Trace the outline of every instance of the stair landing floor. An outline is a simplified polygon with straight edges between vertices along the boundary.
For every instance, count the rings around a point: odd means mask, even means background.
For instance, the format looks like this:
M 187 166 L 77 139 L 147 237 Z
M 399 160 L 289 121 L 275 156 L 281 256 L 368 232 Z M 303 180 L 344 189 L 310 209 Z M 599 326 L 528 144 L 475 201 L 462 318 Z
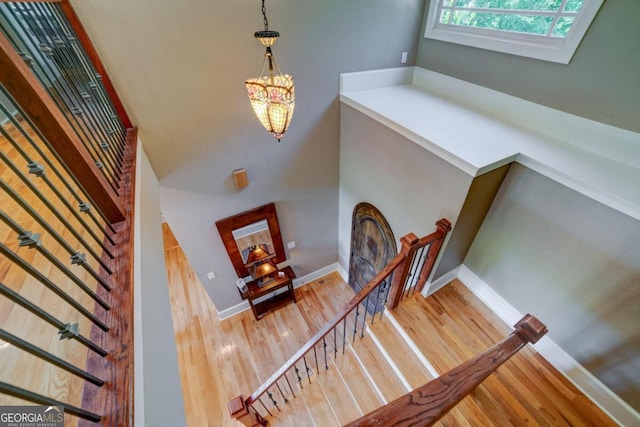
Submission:
M 202 285 L 193 273 L 185 256 L 165 223 L 164 227 L 165 249 L 175 335 L 185 408 L 186 425 L 195 427 L 212 426 L 240 426 L 228 416 L 227 402 L 238 395 L 251 393 L 294 353 L 354 295 L 336 272 L 296 289 L 298 303 L 288 305 L 256 322 L 249 310 L 222 321 Z M 430 379 L 429 370 L 421 366 L 414 379 L 407 364 L 418 363 L 407 347 L 399 348 L 398 334 L 394 334 L 390 320 L 385 317 L 381 323 L 372 325 L 372 334 L 346 348 L 344 354 L 329 362 L 331 373 L 325 372 L 321 356 L 319 378 L 312 363 L 311 384 L 303 377 L 301 392 L 296 380 L 292 385 L 297 398 L 289 398 L 282 412 L 272 411 L 275 417 L 269 417 L 271 426 L 338 426 L 372 410 L 421 379 Z M 579 425 L 607 426 L 615 424 L 532 349 L 526 348 L 503 366 L 437 424 L 442 426 Z M 439 373 L 485 349 L 508 334 L 510 329 L 460 284 L 454 282 L 428 299 L 416 296 L 403 303 L 392 315 Z M 379 367 L 379 372 L 367 372 L 360 362 L 368 358 Z M 381 352 L 372 342 L 380 342 L 389 349 Z M 405 381 L 395 378 L 393 364 Z M 339 392 L 337 398 L 330 390 Z

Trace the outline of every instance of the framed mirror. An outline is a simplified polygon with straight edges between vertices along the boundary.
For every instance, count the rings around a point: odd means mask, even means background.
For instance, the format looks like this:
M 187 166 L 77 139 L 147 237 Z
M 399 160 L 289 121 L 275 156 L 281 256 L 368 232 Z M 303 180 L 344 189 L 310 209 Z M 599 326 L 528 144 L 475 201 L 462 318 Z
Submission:
M 269 204 L 216 221 L 216 225 L 224 244 L 230 259 L 239 278 L 251 275 L 246 266 L 252 248 L 259 247 L 267 252 L 272 262 L 276 264 L 286 261 L 286 257 L 280 231 L 276 210 L 274 202 Z

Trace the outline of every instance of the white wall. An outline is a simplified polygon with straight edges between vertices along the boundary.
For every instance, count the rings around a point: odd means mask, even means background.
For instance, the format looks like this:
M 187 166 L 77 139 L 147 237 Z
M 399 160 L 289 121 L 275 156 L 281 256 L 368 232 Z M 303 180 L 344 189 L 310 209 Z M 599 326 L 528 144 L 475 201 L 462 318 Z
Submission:
M 611 209 L 518 164 L 513 164 L 464 262 L 466 266 L 521 312 L 534 314 L 548 326 L 550 338 L 612 390 L 636 409 L 640 409 L 640 280 L 640 222 Z
M 184 405 L 180 381 L 177 358 L 164 253 L 157 179 L 143 150 L 139 148 L 136 181 L 135 231 L 136 235 L 134 270 L 135 282 L 134 302 L 135 366 L 135 423 L 136 427 L 149 426 L 168 426 L 177 427 L 185 425 Z
M 339 250 L 339 261 L 343 268 L 348 271 L 352 212 L 357 203 L 365 201 L 371 203 L 381 211 L 391 226 L 400 249 L 399 239 L 410 232 L 422 237 L 435 231 L 435 222 L 443 217 L 455 224 L 472 181 L 472 177 L 399 134 L 348 106 L 341 105 Z

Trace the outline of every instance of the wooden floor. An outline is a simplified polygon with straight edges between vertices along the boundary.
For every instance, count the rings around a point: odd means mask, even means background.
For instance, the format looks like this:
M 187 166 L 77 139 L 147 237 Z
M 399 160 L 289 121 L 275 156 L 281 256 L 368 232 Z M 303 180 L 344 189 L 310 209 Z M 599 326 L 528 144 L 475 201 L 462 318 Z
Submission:
M 437 372 L 442 373 L 488 347 L 510 333 L 510 329 L 504 324 L 459 282 L 454 282 L 428 299 L 417 296 L 405 302 L 390 316 L 385 316 L 336 358 L 328 371 L 312 376 L 310 384 L 304 379 L 302 392 L 294 383 L 296 399 L 290 398 L 282 413 L 272 408 L 274 415 L 268 419 L 273 426 L 328 426 L 344 424 L 403 394 L 432 377 L 429 370 L 401 337 L 394 323 L 399 324 Z M 169 228 L 164 226 L 166 256 L 173 315 L 187 422 L 188 426 L 238 426 L 227 414 L 226 402 L 237 395 L 250 393 L 268 377 L 354 294 L 336 273 L 297 289 L 299 303 L 289 305 L 256 322 L 248 310 L 222 322 L 218 319 L 216 310 L 201 284 L 195 276 Z M 528 347 L 503 366 L 438 423 L 443 426 L 606 426 L 615 424 L 610 420 L 532 349 Z

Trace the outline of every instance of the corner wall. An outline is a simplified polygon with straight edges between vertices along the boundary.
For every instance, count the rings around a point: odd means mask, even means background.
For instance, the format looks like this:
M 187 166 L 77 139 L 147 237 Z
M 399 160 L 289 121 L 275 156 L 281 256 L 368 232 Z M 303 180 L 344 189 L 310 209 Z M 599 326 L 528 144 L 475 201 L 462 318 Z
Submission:
M 548 326 L 550 338 L 636 410 L 640 410 L 640 331 L 637 326 L 640 315 L 640 222 L 601 204 L 518 164 L 513 164 L 464 261 L 465 265 L 522 313 L 531 312 Z
M 158 188 L 158 182 L 139 141 L 138 143 L 138 163 L 136 173 L 134 273 L 134 320 L 135 380 L 134 385 L 135 407 L 135 427 L 168 426 L 177 427 L 185 425 L 184 405 L 178 367 L 164 254 Z
M 365 201 L 377 207 L 389 222 L 400 248 L 399 239 L 411 231 L 421 238 L 435 230 L 435 222 L 444 217 L 450 221 L 454 227 L 472 181 L 472 177 L 419 145 L 347 105 L 341 104 L 339 232 L 339 263 L 347 272 L 350 257 L 351 223 L 353 207 L 358 203 Z

